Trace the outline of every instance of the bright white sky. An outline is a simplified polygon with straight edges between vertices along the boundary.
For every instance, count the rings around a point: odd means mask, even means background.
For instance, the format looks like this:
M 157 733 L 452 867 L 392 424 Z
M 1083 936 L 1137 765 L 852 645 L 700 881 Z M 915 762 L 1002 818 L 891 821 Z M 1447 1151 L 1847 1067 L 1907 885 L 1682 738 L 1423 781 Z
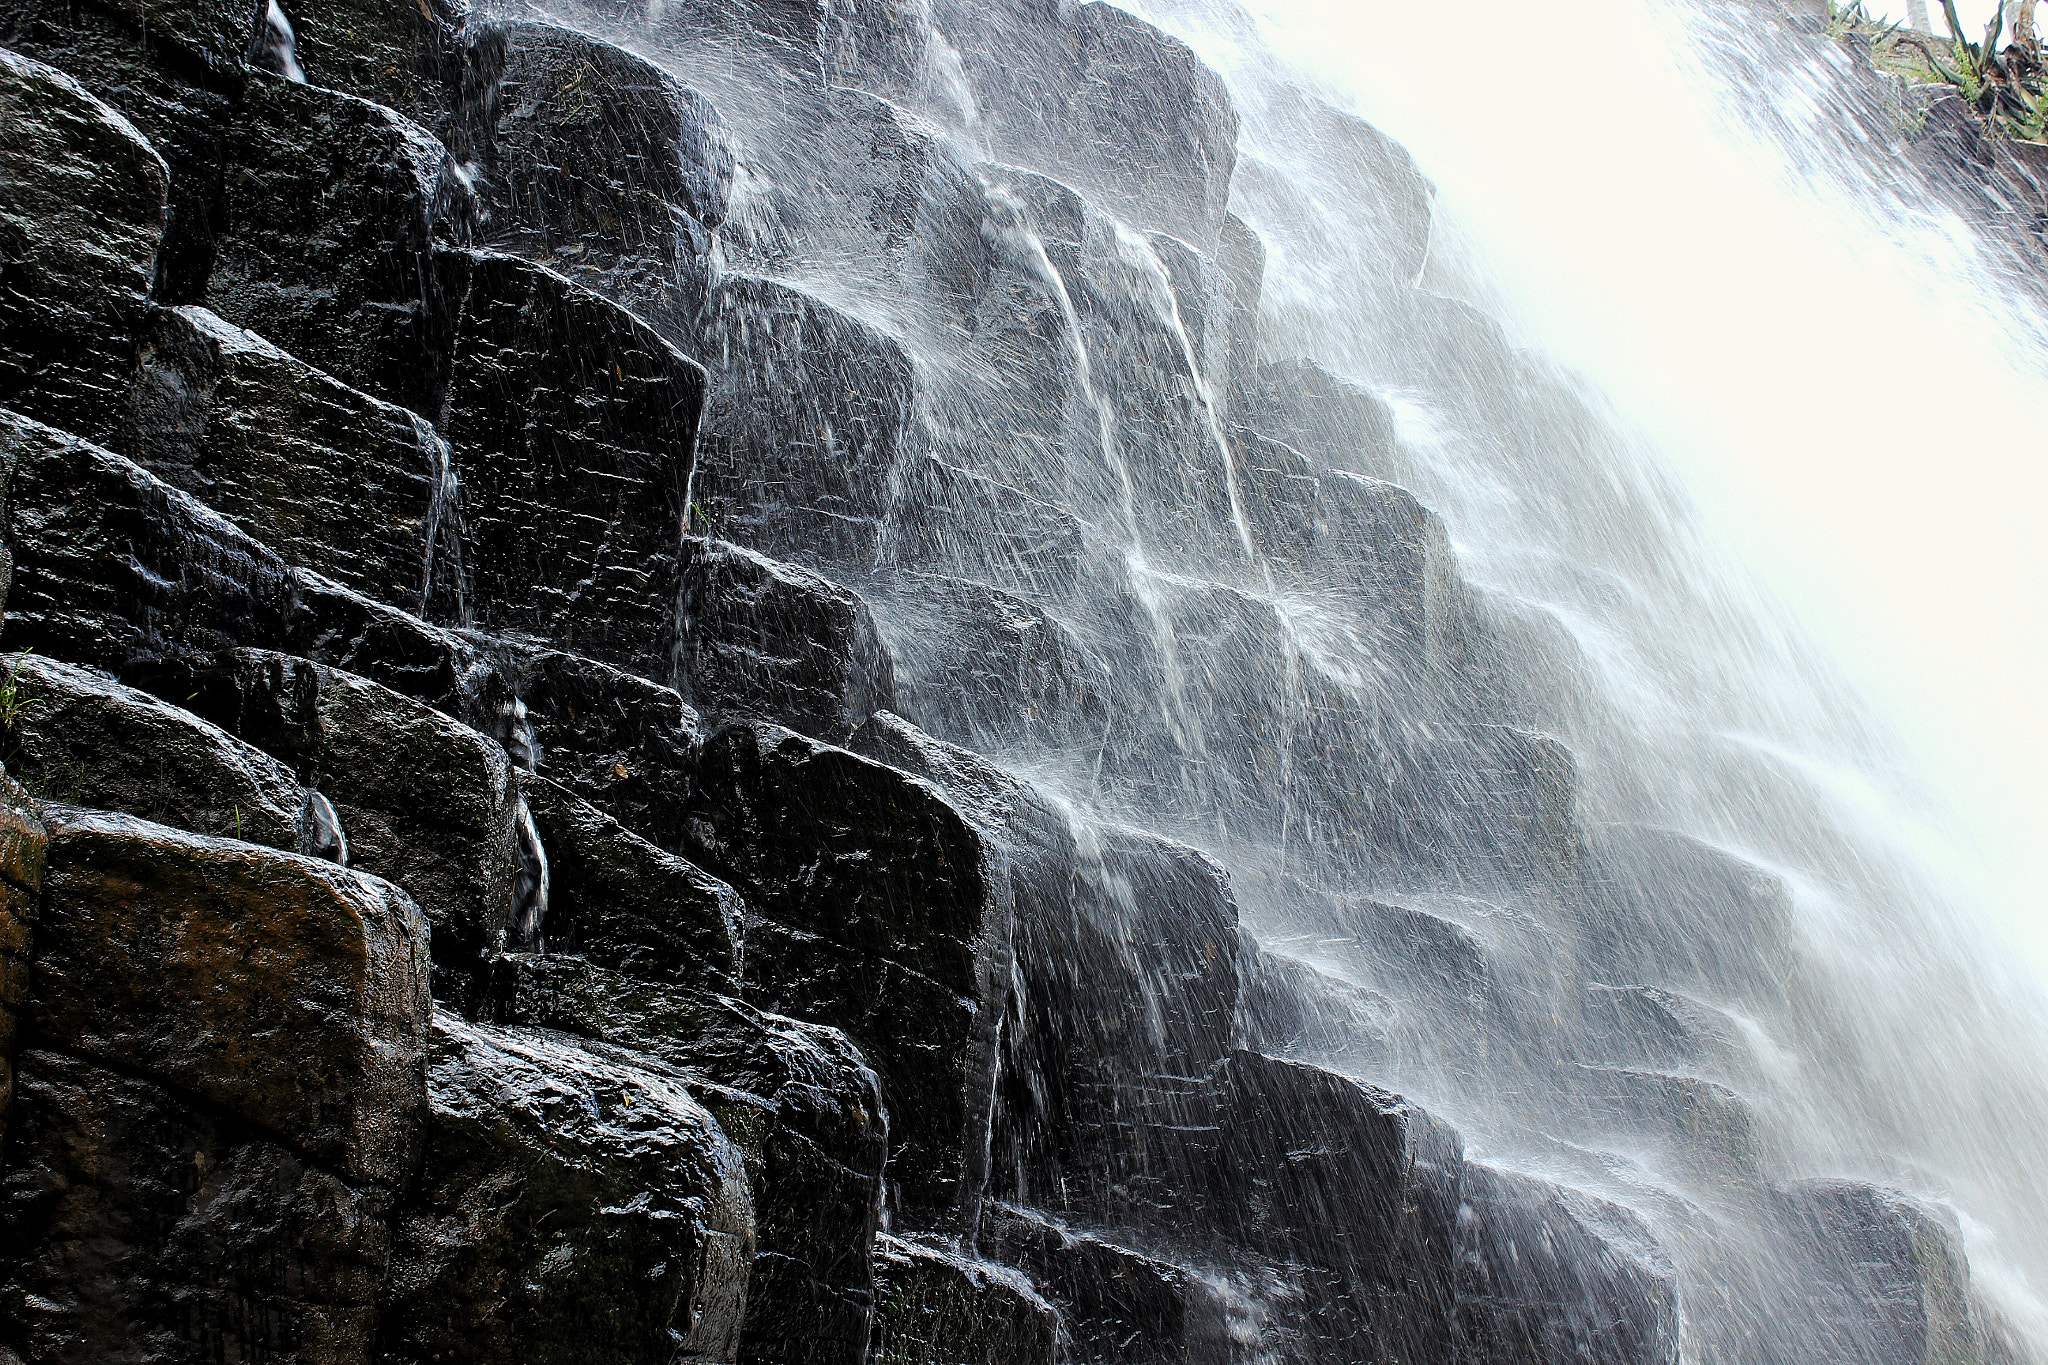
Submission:
M 1466 0 L 1461 21 L 1473 31 L 1515 31 L 1520 64 L 1529 72 L 1600 71 L 1600 80 L 1529 79 L 1509 102 L 1445 98 L 1440 65 L 1414 58 L 1442 44 L 1441 12 L 1401 0 L 1264 0 L 1283 56 L 1356 93 L 1359 111 L 1409 148 L 1464 231 L 1493 262 L 1534 340 L 1592 375 L 1672 444 L 1728 536 L 1772 579 L 1902 731 L 1980 846 L 1947 857 L 2048 977 L 2048 886 L 2039 869 L 2048 833 L 2048 557 L 2040 527 L 2048 493 L 2048 382 L 2040 329 L 1968 285 L 1969 243 L 1938 220 L 1888 235 L 1850 204 L 1789 188 L 1768 150 L 1738 144 L 1673 64 L 1671 36 L 1655 0 L 1572 0 L 1569 23 L 1532 26 L 1517 0 Z M 1959 0 L 1964 21 L 1982 25 L 1993 0 Z
M 1998 0 L 1956 0 L 1956 9 L 1968 35 L 1974 38 L 1980 37 L 1996 10 Z M 1905 21 L 1908 8 L 1903 0 L 1867 0 L 1866 9 L 1873 14 L 1889 20 Z M 1933 32 L 1946 36 L 1946 26 L 1939 0 L 1928 0 L 1927 9 Z M 2048 13 L 2044 13 L 2041 20 L 2048 21 Z

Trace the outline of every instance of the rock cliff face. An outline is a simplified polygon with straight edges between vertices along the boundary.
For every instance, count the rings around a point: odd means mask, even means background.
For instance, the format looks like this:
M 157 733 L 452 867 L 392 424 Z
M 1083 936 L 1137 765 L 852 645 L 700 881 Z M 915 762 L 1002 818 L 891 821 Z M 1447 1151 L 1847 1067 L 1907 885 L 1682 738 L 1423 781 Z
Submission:
M 435 0 L 12 0 L 0 20 L 0 445 L 8 562 L 0 736 L 0 1361 L 833 1365 L 1674 1363 L 1683 1340 L 1726 1360 L 1977 1361 L 1989 1350 L 1953 1227 L 1900 1193 L 1844 1181 L 1783 1182 L 1745 1108 L 1743 1043 L 1716 1007 L 1782 991 L 1783 890 L 1761 869 L 1653 830 L 1580 828 L 1574 756 L 1540 732 L 1497 616 L 1461 579 L 1442 524 L 1402 486 L 1386 404 L 1259 337 L 1260 241 L 1229 209 L 1238 124 L 1226 86 L 1183 46 L 1110 4 L 590 1 L 557 12 L 461 13 Z M 1383 208 L 1390 250 L 1421 260 L 1430 192 L 1392 143 L 1320 107 L 1309 121 Z M 1553 1177 L 1469 1159 L 1458 1128 L 1388 1085 L 1513 1093 Z M 1674 1193 L 1643 1217 L 1565 1179 L 1656 1151 L 1725 1193 L 1711 1209 Z M 1417 295 L 1402 305 L 1428 345 L 1498 344 L 1485 327 Z

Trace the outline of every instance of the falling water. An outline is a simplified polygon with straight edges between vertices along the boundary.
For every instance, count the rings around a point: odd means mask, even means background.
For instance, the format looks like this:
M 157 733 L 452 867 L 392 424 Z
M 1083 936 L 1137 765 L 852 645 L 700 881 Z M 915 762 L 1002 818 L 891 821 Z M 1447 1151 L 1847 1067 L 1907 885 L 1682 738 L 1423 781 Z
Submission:
M 2028 548 L 2037 466 L 2003 453 L 2032 446 L 2048 399 L 2039 242 L 1999 196 L 1904 148 L 1916 107 L 1890 83 L 1854 74 L 1851 53 L 1763 5 L 1596 4 L 1541 26 L 1510 5 L 1464 6 L 1457 24 L 1502 35 L 1530 76 L 1505 100 L 1465 99 L 1421 55 L 1443 40 L 1443 15 L 1276 0 L 1247 12 L 1201 0 L 1141 7 L 1228 75 L 1246 118 L 1235 205 L 1267 242 L 1266 346 L 1309 354 L 1434 424 L 1427 443 L 1410 430 L 1392 472 L 1447 517 L 1465 572 L 1563 641 L 1528 666 L 1565 658 L 1589 689 L 1560 687 L 1539 719 L 1580 754 L 1585 818 L 1676 830 L 1768 871 L 1790 889 L 1798 964 L 1779 1006 L 1728 1010 L 1761 1067 L 1747 1084 L 1789 1170 L 1862 1174 L 1950 1205 L 1964 1220 L 1978 1288 L 2039 1348 L 2048 1345 L 2048 1217 L 2037 1184 L 2048 1120 L 2039 1061 L 2046 1043 L 2037 975 L 2015 969 L 2001 938 L 2036 934 L 2041 759 L 2039 562 Z M 1424 287 L 1501 320 L 1518 349 L 1465 325 L 1466 355 L 1369 322 L 1402 315 L 1402 262 L 1318 140 L 1303 88 L 1403 139 L 1438 187 Z M 1498 1154 L 1542 1168 L 1533 1147 L 1497 1132 Z
M 922 189 L 974 185 L 985 257 L 963 266 L 898 224 L 861 238 L 877 186 L 800 160 L 840 111 L 804 111 L 663 27 L 663 7 L 579 7 L 581 20 L 713 92 L 749 128 L 731 254 L 903 347 L 923 388 L 906 447 L 1069 516 L 1078 548 L 1070 576 L 1049 586 L 988 552 L 1009 526 L 928 531 L 941 554 L 985 568 L 1113 680 L 1099 746 L 1020 745 L 1001 725 L 967 721 L 940 737 L 993 754 L 1061 814 L 1100 953 L 1047 968 L 1075 996 L 1127 986 L 1146 1056 L 1110 1058 L 1101 1087 L 1170 1129 L 1187 984 L 1214 963 L 1161 964 L 1176 938 L 1145 917 L 1206 907 L 1251 931 L 1304 1026 L 1289 1054 L 1401 1092 L 1457 1126 L 1480 1173 L 1528 1173 L 1607 1201 L 1603 1237 L 1675 1263 L 1689 1361 L 1876 1360 L 1812 1302 L 1798 1219 L 1844 1177 L 1903 1192 L 1958 1221 L 1989 1330 L 2022 1355 L 2048 1351 L 2048 1220 L 2039 1195 L 2048 1030 L 2038 982 L 2006 962 L 1987 906 L 2020 878 L 1971 874 L 1967 828 L 1922 773 L 1924 750 L 2001 730 L 2042 756 L 2043 721 L 1970 671 L 2019 677 L 2041 635 L 2021 529 L 2039 499 L 1928 468 L 1979 422 L 2020 448 L 2044 409 L 2037 254 L 2009 212 L 1907 150 L 1919 106 L 1768 5 L 1592 0 L 1563 23 L 1535 24 L 1506 0 L 1439 10 L 1346 0 L 1133 0 L 1224 78 L 1238 119 L 1228 209 L 1264 256 L 1225 291 L 1178 282 L 1157 247 L 1222 258 L 1238 250 L 1200 202 L 1218 165 L 1207 146 L 1171 204 L 1084 141 L 1061 147 L 1003 26 L 1066 23 L 1076 7 L 934 5 L 923 90 L 899 89 Z M 1896 626 L 1849 590 L 1894 592 L 1945 661 L 1929 675 L 1976 712 L 1929 727 L 1903 711 Z M 898 668 L 955 663 L 975 642 L 905 625 L 888 634 Z M 1233 1324 L 1287 1324 L 1288 1287 L 1227 1278 Z M 1019 1156 L 1005 1176 L 1018 1200 L 1066 1209 L 1070 1173 Z M 1170 894 L 1134 890 L 1123 840 L 1187 876 Z M 884 567 L 816 552 L 821 565 L 879 599 L 895 589 Z M 2039 784 L 1987 784 L 2030 805 L 2008 825 L 2039 837 Z M 1980 581 L 1914 548 L 1930 525 Z M 1467 80 L 1467 52 L 1497 54 L 1500 84 Z M 1023 1111 L 1010 1147 L 1034 1150 Z M 1202 356 L 1231 352 L 1227 382 Z
M 430 492 L 425 524 L 420 604 L 421 616 L 430 616 L 438 606 L 446 610 L 457 624 L 469 625 L 460 528 L 460 482 L 448 444 L 423 418 L 411 416 L 416 443 L 427 461 Z
M 251 38 L 247 55 L 249 61 L 260 69 L 269 71 L 293 82 L 304 83 L 307 78 L 296 57 L 296 37 L 289 19 L 278 0 L 268 0 L 261 19 Z

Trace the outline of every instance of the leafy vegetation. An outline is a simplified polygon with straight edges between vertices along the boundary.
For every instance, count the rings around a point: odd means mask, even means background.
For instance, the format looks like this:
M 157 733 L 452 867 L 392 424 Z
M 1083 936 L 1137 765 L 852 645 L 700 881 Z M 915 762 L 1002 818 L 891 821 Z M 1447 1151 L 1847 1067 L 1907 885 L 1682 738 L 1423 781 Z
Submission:
M 1840 39 L 1854 38 L 1866 43 L 1876 65 L 1915 83 L 1952 85 L 1983 118 L 1989 136 L 2048 143 L 2048 104 L 2039 45 L 2032 31 L 2031 5 L 2023 12 L 2010 41 L 2001 49 L 2001 40 L 2006 38 L 2004 5 L 1999 7 L 1979 40 L 1968 37 L 1952 0 L 1940 0 L 1948 39 L 1911 31 L 1898 24 L 1872 19 L 1863 0 L 1842 4 L 1829 0 L 1828 35 Z
M 20 675 L 30 652 L 25 650 L 20 654 L 0 684 L 0 732 L 12 732 L 27 712 L 41 704 L 40 700 L 23 692 Z

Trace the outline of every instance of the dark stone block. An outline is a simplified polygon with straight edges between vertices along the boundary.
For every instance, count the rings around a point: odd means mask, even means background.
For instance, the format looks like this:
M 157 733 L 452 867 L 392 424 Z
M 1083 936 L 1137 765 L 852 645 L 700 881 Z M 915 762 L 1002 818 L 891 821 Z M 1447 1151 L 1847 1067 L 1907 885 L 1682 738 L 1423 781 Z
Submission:
M 0 1195 L 0 1351 L 17 1360 L 71 1364 L 138 1359 L 193 1365 L 229 1359 L 286 1359 L 314 1365 L 369 1365 L 377 1294 L 391 1260 L 390 1190 L 339 1178 L 263 1130 L 141 1078 L 51 1051 L 22 1056 L 20 1106 Z
M 1609 826 L 1589 834 L 1582 866 L 1579 914 L 1593 972 L 1605 980 L 1698 991 L 1711 997 L 1771 1001 L 1782 994 L 1781 973 L 1790 957 L 1792 904 L 1788 890 L 1776 876 L 1728 852 L 1678 834 L 1643 827 Z
M 1028 591 L 1058 593 L 1073 587 L 1081 566 L 1084 533 L 1081 522 L 1067 510 L 985 476 L 929 456 L 906 463 L 901 470 L 884 535 L 884 551 L 898 567 L 942 571 Z
M 732 725 L 707 740 L 689 811 L 685 851 L 740 892 L 757 916 L 746 929 L 748 994 L 769 1009 L 844 1028 L 880 1073 L 895 1129 L 892 1188 L 910 1222 L 972 1221 L 985 1153 L 997 1020 L 1009 985 L 1011 904 L 997 851 L 929 785 L 854 754 L 766 725 Z
M 560 1034 L 473 1025 L 442 1015 L 434 1023 L 429 1088 L 431 1108 L 423 1167 L 398 1216 L 391 1274 L 381 1294 L 380 1360 L 391 1362 L 510 1362 L 670 1358 L 732 1360 L 740 1329 L 755 1226 L 740 1154 L 679 1078 L 659 1067 L 585 1047 Z
M 521 784 L 548 854 L 550 889 L 545 935 L 551 950 L 576 954 L 598 965 L 617 969 L 642 979 L 722 992 L 737 989 L 740 969 L 740 920 L 744 908 L 734 890 L 691 864 L 652 845 L 600 811 L 543 778 L 528 778 Z
M 44 907 L 39 919 L 26 1033 L 33 1044 L 98 1059 L 150 1077 L 244 1118 L 347 1178 L 396 1183 L 417 1154 L 427 1015 L 427 926 L 410 899 L 387 883 L 324 863 L 229 840 L 203 838 L 120 815 L 53 807 Z
M 185 650 L 209 651 L 282 638 L 299 607 L 300 585 L 290 568 L 218 514 L 164 484 L 129 460 L 24 418 L 0 414 L 0 439 L 11 452 L 15 580 L 7 605 L 6 638 L 11 645 L 32 646 L 40 653 L 117 669 L 128 662 Z
M 1736 1021 L 1721 1011 L 1689 997 L 1652 987 L 1592 985 L 1587 986 L 1586 1021 L 1603 1054 L 1627 1065 L 1652 1070 L 1701 1070 L 1725 1080 L 1748 1076 L 1756 1063 Z
M 1239 1051 L 1211 1075 L 1199 1122 L 1177 1136 L 1191 1184 L 1205 1193 L 1199 1217 L 1234 1241 L 1300 1267 L 1303 1299 L 1294 1331 L 1304 1360 L 1332 1362 L 1387 1358 L 1418 1362 L 1456 1360 L 1454 1271 L 1463 1161 L 1460 1138 L 1451 1128 L 1394 1094 L 1309 1066 Z M 1184 1230 L 1192 1208 L 1174 1212 Z
M 1808 1262 L 1801 1283 L 1818 1337 L 1817 1346 L 1831 1358 L 1859 1362 L 1910 1362 L 1914 1365 L 1983 1359 L 1988 1340 L 1971 1302 L 1969 1269 L 1954 1216 L 1894 1190 L 1849 1180 L 1819 1179 L 1793 1182 L 1778 1193 L 1797 1246 Z
M 876 1079 L 844 1035 L 833 1029 L 760 1012 L 735 1000 L 638 981 L 567 957 L 519 957 L 498 964 L 495 1019 L 558 1029 L 636 1052 L 676 1068 L 743 1153 L 754 1196 L 757 1236 L 741 1359 L 817 1365 L 860 1365 L 868 1344 L 874 1282 L 870 1254 L 881 1211 L 887 1124 Z
M 539 765 L 546 777 L 663 849 L 679 846 L 682 815 L 675 796 L 687 788 L 699 734 L 699 716 L 676 690 L 592 659 L 519 642 L 499 640 L 491 643 L 491 656 L 518 702 L 504 719 L 507 740 L 519 723 L 529 725 Z
M 306 794 L 289 768 L 203 719 L 88 669 L 22 654 L 1 661 L 15 684 L 22 711 L 3 739 L 8 770 L 43 799 L 122 812 L 196 833 L 233 838 L 289 852 L 306 852 Z
M 713 233 L 728 217 L 735 161 L 723 123 L 712 104 L 643 58 L 586 35 L 542 23 L 487 24 L 470 36 L 471 68 L 454 137 L 468 140 L 462 158 L 477 176 L 476 242 L 546 264 L 631 310 L 674 341 L 683 339 L 701 302 Z
M 144 324 L 165 220 L 169 173 L 163 160 L 128 120 L 60 71 L 12 53 L 0 51 L 0 110 L 7 132 L 0 140 L 0 170 L 11 190 L 0 216 L 0 405 L 104 440 L 117 428 L 137 332 Z
M 284 6 L 296 37 L 295 57 L 309 83 L 391 108 L 419 125 L 434 127 L 460 81 L 463 56 L 460 34 L 467 8 L 453 0 L 414 0 L 404 4 L 381 0 L 299 0 Z
M 1223 223 L 1236 156 L 1237 118 L 1224 83 L 1182 43 L 1110 4 L 1087 3 L 1053 13 L 1022 0 L 996 5 L 955 3 L 942 4 L 934 17 L 959 50 L 979 99 L 985 135 L 1000 159 L 1043 168 L 1074 183 L 1126 223 L 1172 233 L 1202 248 L 1211 243 Z M 1044 35 L 1027 47 L 1013 39 L 1020 25 Z
M 1642 1223 L 1624 1208 L 1529 1177 L 1468 1163 L 1463 1176 L 1464 1205 L 1459 1217 L 1458 1315 L 1472 1362 L 1529 1365 L 1591 1361 L 1599 1365 L 1677 1365 L 1681 1333 L 1676 1269 Z
M 657 677 L 665 676 L 676 640 L 677 567 L 705 373 L 629 313 L 550 272 L 505 255 L 469 254 L 458 258 L 465 278 L 443 436 L 452 444 L 462 489 L 463 559 L 475 625 L 492 631 L 522 633 Z
M 1063 624 L 1023 599 L 973 581 L 910 573 L 875 592 L 879 622 L 894 662 L 899 708 L 936 736 L 984 749 L 1041 748 L 1089 750 L 1099 745 L 1109 722 L 1110 674 Z
M 1385 997 L 1320 972 L 1310 964 L 1277 953 L 1259 952 L 1246 972 L 1244 1015 L 1249 1049 L 1276 1057 L 1323 1060 L 1342 1057 L 1358 1068 L 1385 1065 L 1394 1006 Z
M 330 801 L 346 836 L 349 865 L 396 883 L 411 895 L 433 924 L 437 995 L 461 1000 L 471 990 L 485 953 L 496 950 L 511 918 L 519 857 L 516 835 L 518 800 L 510 763 L 500 743 L 426 703 L 360 676 L 288 655 L 258 650 L 237 650 L 210 657 L 191 657 L 136 673 L 154 689 L 182 697 L 187 705 L 232 734 L 278 758 Z
M 38 806 L 16 782 L 0 774 L 0 1161 L 7 1157 L 8 1126 L 15 1098 L 15 1054 L 20 1039 L 22 1014 L 26 1006 L 29 969 L 49 839 Z
M 457 498 L 448 449 L 424 419 L 347 386 L 201 308 L 161 312 L 141 346 L 134 398 L 134 421 L 122 448 L 161 479 L 205 502 L 297 567 L 313 570 L 377 600 L 445 620 L 460 620 L 463 586 Z
M 1769 1130 L 1762 1129 L 1748 1100 L 1728 1086 L 1690 1075 L 1609 1066 L 1579 1066 L 1573 1069 L 1577 1092 L 1575 1096 L 1589 1140 L 1607 1143 L 1620 1134 L 1651 1145 L 1651 1150 L 1670 1166 L 1730 1188 L 1755 1184 L 1767 1162 Z
M 223 209 L 204 301 L 216 314 L 345 383 L 425 415 L 438 416 L 446 380 L 446 302 L 426 254 L 448 153 L 429 133 L 381 104 L 271 76 L 252 78 L 231 119 L 224 151 Z M 376 0 L 394 13 L 408 7 Z
M 920 1365 L 941 1360 L 964 1365 L 1051 1365 L 1061 1358 L 1058 1316 L 1019 1275 L 1002 1268 L 964 1259 L 956 1254 L 886 1236 L 879 1241 L 876 1258 L 877 1304 L 869 1361 L 876 1365 Z
M 708 299 L 695 350 L 715 376 L 705 411 L 702 444 L 693 491 L 700 530 L 774 555 L 816 563 L 867 566 L 876 555 L 890 472 L 902 461 L 912 419 L 913 368 L 903 345 L 877 328 L 789 284 L 734 274 L 721 282 Z
M 893 705 L 893 663 L 877 632 L 868 603 L 856 593 L 817 574 L 723 542 L 692 539 L 684 547 L 680 672 L 696 705 L 711 714 L 769 719 L 827 739 L 839 740 L 874 711 Z
M 1390 468 L 1395 436 L 1393 416 L 1385 402 L 1357 385 L 1330 374 L 1309 360 L 1297 359 L 1269 363 L 1247 380 L 1247 390 L 1235 415 L 1240 422 L 1267 437 L 1282 442 L 1329 469 L 1385 478 Z
M 1187 1270 L 1086 1233 L 1071 1231 L 1025 1211 L 998 1207 L 987 1217 L 979 1244 L 985 1255 L 1026 1272 L 1040 1291 L 1060 1311 L 1069 1359 L 1108 1365 L 1220 1365 L 1234 1356 L 1231 1326 L 1218 1294 Z

